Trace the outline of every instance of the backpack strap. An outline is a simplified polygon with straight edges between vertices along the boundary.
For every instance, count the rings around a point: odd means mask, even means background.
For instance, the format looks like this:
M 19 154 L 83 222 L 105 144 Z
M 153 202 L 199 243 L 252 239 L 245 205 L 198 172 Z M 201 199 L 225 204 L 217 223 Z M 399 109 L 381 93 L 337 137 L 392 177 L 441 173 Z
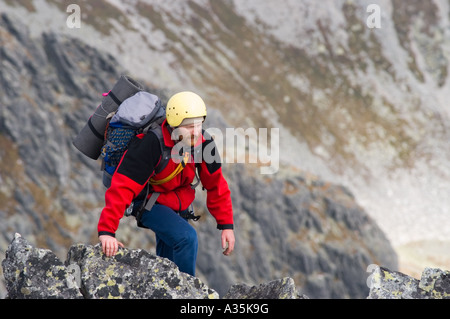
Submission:
M 148 192 L 151 185 L 159 185 L 167 182 L 171 180 L 183 170 L 186 164 L 189 159 L 190 154 L 186 152 L 184 157 L 183 159 L 174 171 L 168 176 L 167 177 L 160 180 L 155 180 L 151 178 L 146 186 L 147 190 L 147 194 L 148 196 Z M 157 200 L 160 194 L 159 192 L 153 192 L 150 197 L 144 205 L 138 211 L 136 215 L 136 218 L 139 223 L 140 219 L 140 218 L 144 210 L 144 209 L 150 211 Z
M 153 192 L 149 199 L 145 205 L 144 207 L 145 209 L 146 210 L 150 211 L 155 203 L 156 203 L 158 196 L 159 198 L 160 193 L 156 192 Z M 144 209 L 140 209 L 137 213 L 136 218 L 136 220 L 140 221 L 140 218 L 144 210 Z
M 155 134 L 159 141 L 161 153 L 161 158 L 159 162 L 155 168 L 155 173 L 157 174 L 163 171 L 164 169 L 167 165 L 171 157 L 171 152 L 170 148 L 166 147 L 164 141 L 164 139 L 162 131 L 160 124 L 156 124 L 158 125 L 152 125 L 149 127 L 145 128 L 143 132 L 146 133 L 151 132 Z
M 195 176 L 197 180 L 195 183 L 191 184 L 191 188 L 194 189 L 199 185 L 201 181 L 199 177 L 198 170 L 200 166 L 196 162 L 195 167 Z
M 151 185 L 158 185 L 163 184 L 170 181 L 171 180 L 183 170 L 186 165 L 187 161 L 188 162 L 190 155 L 188 152 L 186 152 L 183 159 L 172 173 L 166 177 L 160 180 L 156 180 L 152 178 L 150 178 L 149 183 Z

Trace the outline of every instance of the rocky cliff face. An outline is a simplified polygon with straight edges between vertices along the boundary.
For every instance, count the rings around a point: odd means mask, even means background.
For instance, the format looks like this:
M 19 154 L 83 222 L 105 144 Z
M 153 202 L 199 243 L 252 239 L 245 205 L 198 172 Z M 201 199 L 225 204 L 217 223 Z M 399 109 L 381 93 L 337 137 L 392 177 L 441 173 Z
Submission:
M 53 298 L 76 299 L 219 299 L 218 293 L 208 287 L 199 279 L 179 271 L 175 264 L 168 260 L 154 255 L 142 250 L 121 249 L 114 257 L 109 258 L 105 257 L 99 244 L 93 246 L 81 244 L 73 245 L 68 252 L 67 259 L 63 264 L 50 250 L 36 248 L 32 246 L 19 234 L 15 234 L 14 238 L 9 246 L 2 264 L 8 293 L 7 297 L 11 299 L 44 299 Z M 308 298 L 297 294 L 294 282 L 291 278 L 284 278 L 252 287 L 240 284 L 232 286 L 223 299 L 287 299 Z
M 44 33 L 33 37 L 27 27 L 9 15 L 0 14 L 0 46 L 1 68 L 0 72 L 1 102 L 0 125 L 0 219 L 0 250 L 3 255 L 14 233 L 19 232 L 34 245 L 50 249 L 61 258 L 73 243 L 97 243 L 96 225 L 103 203 L 104 190 L 101 184 L 100 164 L 85 157 L 72 146 L 71 141 L 95 109 L 101 99 L 101 93 L 109 90 L 120 74 L 126 72 L 115 58 L 86 44 L 81 40 L 54 33 Z M 397 257 L 384 233 L 360 206 L 348 188 L 327 181 L 290 166 L 283 166 L 277 175 L 261 175 L 256 164 L 232 164 L 223 166 L 232 192 L 235 213 L 237 242 L 236 252 L 231 258 L 222 257 L 218 230 L 205 205 L 205 193 L 199 190 L 195 203 L 196 211 L 203 217 L 195 225 L 199 234 L 200 248 L 198 262 L 199 278 L 222 296 L 232 284 L 242 282 L 253 285 L 284 277 L 292 277 L 299 292 L 313 298 L 364 298 L 367 294 L 366 269 L 369 264 L 379 264 L 393 269 L 397 269 Z M 130 248 L 154 249 L 154 238 L 150 231 L 137 229 L 134 219 L 123 219 L 117 236 Z M 211 109 L 207 125 L 220 128 L 229 126 L 219 111 Z M 166 95 L 153 84 L 140 80 L 152 91 L 166 100 Z
M 121 249 L 117 255 L 112 258 L 105 258 L 101 250 L 101 245 L 92 246 L 84 245 L 73 245 L 70 249 L 65 263 L 61 262 L 54 253 L 49 250 L 34 248 L 17 233 L 6 253 L 6 257 L 2 263 L 9 299 L 35 299 L 58 298 L 77 299 L 81 298 L 94 299 L 120 298 L 125 299 L 159 299 L 166 298 L 175 299 L 182 298 L 195 299 L 218 298 L 218 294 L 206 286 L 199 280 L 186 274 L 179 272 L 178 268 L 170 261 L 150 254 L 142 250 L 135 250 Z

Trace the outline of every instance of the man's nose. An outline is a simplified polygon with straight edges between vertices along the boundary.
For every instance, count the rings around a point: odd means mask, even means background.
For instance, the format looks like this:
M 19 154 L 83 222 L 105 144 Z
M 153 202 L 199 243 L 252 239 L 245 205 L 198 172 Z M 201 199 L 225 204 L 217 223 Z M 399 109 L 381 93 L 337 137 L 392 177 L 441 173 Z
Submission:
M 189 131 L 191 135 L 195 135 L 195 136 L 200 134 L 201 130 L 201 127 L 197 126 L 195 126 L 191 128 L 190 127 Z

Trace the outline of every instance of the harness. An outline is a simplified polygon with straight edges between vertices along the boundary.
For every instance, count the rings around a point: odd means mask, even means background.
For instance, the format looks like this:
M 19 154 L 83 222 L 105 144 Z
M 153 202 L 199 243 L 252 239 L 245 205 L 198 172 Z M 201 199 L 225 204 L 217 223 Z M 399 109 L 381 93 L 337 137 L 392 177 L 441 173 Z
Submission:
M 145 187 L 145 193 L 141 204 L 139 207 L 135 207 L 135 201 L 132 202 L 125 212 L 125 216 L 135 216 L 139 226 L 140 224 L 140 219 L 144 211 L 146 210 L 150 211 L 156 202 L 160 194 L 159 192 L 152 192 L 148 199 L 148 196 L 153 185 L 160 185 L 170 181 L 180 173 L 185 167 L 189 160 L 191 155 L 189 152 L 185 152 L 182 159 L 174 171 L 166 177 L 156 181 L 152 176 L 149 180 Z M 158 166 L 158 172 L 161 172 L 167 165 L 170 158 L 171 148 L 165 146 L 161 128 L 159 126 L 156 130 L 150 130 L 158 137 L 160 144 L 162 157 Z M 192 203 L 187 210 L 187 213 L 177 212 L 180 216 L 186 219 L 192 219 L 196 221 L 201 217 L 194 215 L 193 207 Z M 195 168 L 195 174 L 197 181 L 190 186 L 194 189 L 199 185 L 200 181 L 197 170 Z M 137 197 L 141 197 L 142 191 L 141 194 Z

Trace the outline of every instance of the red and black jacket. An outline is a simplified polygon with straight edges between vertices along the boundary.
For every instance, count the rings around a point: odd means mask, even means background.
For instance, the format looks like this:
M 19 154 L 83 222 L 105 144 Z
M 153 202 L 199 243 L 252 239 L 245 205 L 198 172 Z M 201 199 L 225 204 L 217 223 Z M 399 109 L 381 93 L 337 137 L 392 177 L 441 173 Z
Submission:
M 151 177 L 158 181 L 171 174 L 179 164 L 171 158 L 164 169 L 159 173 L 155 175 L 155 169 L 162 156 L 160 142 L 156 135 L 150 132 L 138 138 L 133 139 L 129 146 L 112 178 L 111 185 L 105 193 L 105 206 L 102 210 L 98 225 L 98 234 L 114 236 L 125 211 L 134 199 L 144 188 Z M 157 202 L 178 212 L 187 209 L 195 197 L 195 190 L 190 186 L 195 177 L 195 170 L 197 166 L 200 180 L 207 193 L 206 203 L 209 211 L 216 220 L 218 229 L 233 229 L 233 213 L 229 187 L 222 173 L 220 158 L 216 156 L 216 161 L 208 161 L 195 164 L 192 157 L 183 170 L 171 180 L 161 185 L 152 185 L 153 190 L 160 193 Z M 170 135 L 166 121 L 161 124 L 165 147 L 173 148 L 175 144 Z M 208 152 L 212 154 L 211 147 L 215 149 L 215 145 L 208 145 L 215 142 L 211 139 L 205 139 L 203 135 L 195 147 L 208 147 Z

